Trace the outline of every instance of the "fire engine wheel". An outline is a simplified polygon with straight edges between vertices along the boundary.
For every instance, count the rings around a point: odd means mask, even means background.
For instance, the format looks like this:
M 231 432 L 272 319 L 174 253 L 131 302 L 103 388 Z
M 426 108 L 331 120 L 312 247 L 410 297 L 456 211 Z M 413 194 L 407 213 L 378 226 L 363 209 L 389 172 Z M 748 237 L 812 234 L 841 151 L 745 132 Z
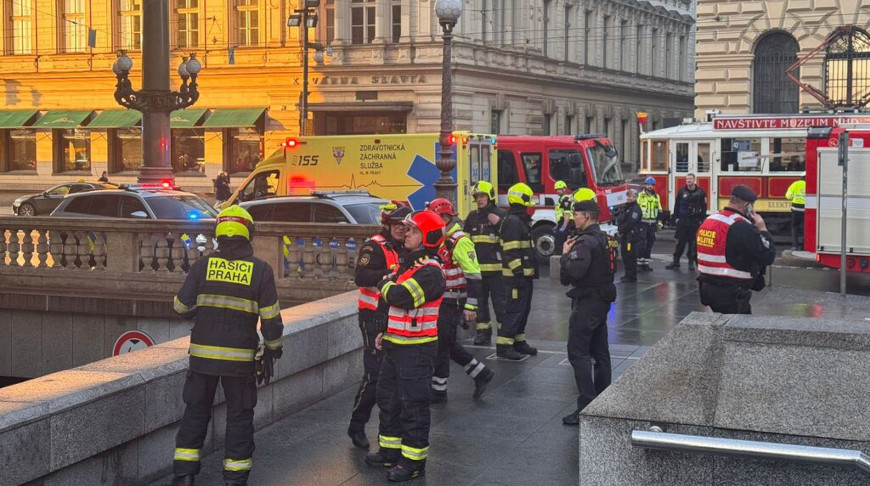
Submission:
M 543 225 L 532 229 L 531 236 L 538 256 L 544 259 L 549 259 L 550 256 L 554 254 L 555 244 L 555 238 L 553 228 L 553 226 L 547 225 Z

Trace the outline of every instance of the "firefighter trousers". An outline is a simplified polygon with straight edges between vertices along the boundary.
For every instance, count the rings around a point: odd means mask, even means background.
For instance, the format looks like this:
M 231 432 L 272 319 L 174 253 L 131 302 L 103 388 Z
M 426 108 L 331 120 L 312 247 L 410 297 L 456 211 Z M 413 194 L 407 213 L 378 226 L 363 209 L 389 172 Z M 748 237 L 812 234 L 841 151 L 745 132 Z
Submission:
M 609 350 L 606 318 L 611 306 L 610 302 L 605 301 L 593 295 L 585 297 L 572 299 L 572 310 L 569 321 L 569 332 L 567 348 L 569 361 L 574 370 L 575 380 L 579 394 L 577 404 L 578 410 L 582 410 L 611 384 L 611 362 Z M 595 363 L 593 368 L 591 361 L 594 357 Z
M 525 341 L 525 330 L 530 312 L 533 293 L 533 280 L 529 278 L 513 277 L 504 277 L 506 305 L 505 320 L 503 325 L 500 329 L 497 344 L 511 345 L 515 342 Z
M 355 398 L 350 423 L 350 430 L 363 430 L 370 417 L 372 409 L 376 403 L 376 392 L 381 363 L 383 358 L 383 352 L 374 347 L 377 335 L 385 328 L 383 317 L 361 313 L 359 319 L 359 325 L 363 340 L 363 356 L 364 374 Z
M 504 322 L 505 294 L 503 279 L 501 273 L 483 273 L 482 278 L 481 295 L 478 304 L 478 308 L 476 322 L 476 329 L 480 331 L 490 329 L 490 324 L 491 318 L 489 301 L 491 300 L 494 311 L 496 316 L 496 320 L 499 325 Z
M 438 351 L 436 356 L 432 381 L 432 389 L 437 392 L 446 392 L 448 378 L 450 374 L 450 364 L 451 360 L 462 366 L 468 375 L 475 379 L 481 371 L 486 368 L 484 364 L 480 362 L 457 341 L 457 327 L 464 317 L 462 307 L 455 302 L 443 301 L 439 309 L 439 315 L 437 323 L 438 329 Z
M 174 475 L 197 475 L 200 470 L 200 456 L 209 425 L 214 397 L 219 380 L 226 396 L 226 425 L 225 454 L 223 476 L 227 482 L 243 484 L 247 480 L 252 464 L 254 426 L 253 422 L 254 408 L 257 402 L 256 379 L 255 375 L 242 377 L 207 375 L 190 370 L 187 375 L 183 390 L 183 397 L 186 407 L 176 438 L 176 446 L 173 465 Z
M 414 468 L 422 467 L 428 454 L 430 421 L 430 385 L 433 372 L 433 365 L 437 350 L 437 342 L 418 344 L 399 345 L 388 341 L 383 341 L 384 354 L 377 390 L 377 402 L 380 410 L 379 443 L 381 450 L 401 451 L 400 463 L 403 467 Z

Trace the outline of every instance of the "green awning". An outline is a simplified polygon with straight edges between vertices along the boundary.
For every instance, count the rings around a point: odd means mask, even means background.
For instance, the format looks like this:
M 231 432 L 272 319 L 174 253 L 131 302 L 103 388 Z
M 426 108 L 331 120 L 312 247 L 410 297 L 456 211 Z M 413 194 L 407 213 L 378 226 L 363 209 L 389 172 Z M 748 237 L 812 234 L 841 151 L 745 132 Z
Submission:
M 94 112 L 91 110 L 61 110 L 57 111 L 49 111 L 35 122 L 31 127 L 38 128 L 65 129 L 75 128 L 81 125 Z
M 141 113 L 135 110 L 104 110 L 95 117 L 88 125 L 89 128 L 114 128 L 133 127 L 138 125 L 141 119 Z
M 184 109 L 173 111 L 170 115 L 170 128 L 191 128 L 195 126 L 204 115 L 207 109 Z
M 254 126 L 258 119 L 263 115 L 265 108 L 225 108 L 221 109 L 215 109 L 211 116 L 203 123 L 202 127 L 213 128 L 249 127 Z
M 30 119 L 34 117 L 37 112 L 36 110 L 12 110 L 8 111 L 0 111 L 0 129 L 10 129 L 19 128 L 25 125 Z

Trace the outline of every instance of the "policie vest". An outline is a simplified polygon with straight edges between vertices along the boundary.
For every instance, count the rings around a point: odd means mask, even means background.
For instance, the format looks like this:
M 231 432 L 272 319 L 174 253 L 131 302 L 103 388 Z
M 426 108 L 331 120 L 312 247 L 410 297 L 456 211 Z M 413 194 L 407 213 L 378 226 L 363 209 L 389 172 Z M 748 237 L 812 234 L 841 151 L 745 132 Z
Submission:
M 405 309 L 394 306 L 389 307 L 387 329 L 384 339 L 400 345 L 421 344 L 437 340 L 437 322 L 442 296 L 434 300 L 423 303 L 420 307 L 413 309 Z M 396 283 L 401 284 L 414 277 L 417 271 L 426 266 L 435 266 L 439 271 L 443 271 L 440 263 L 434 259 L 421 259 L 398 277 Z
M 754 276 L 749 272 L 738 270 L 726 262 L 726 245 L 728 233 L 734 223 L 741 221 L 751 224 L 749 220 L 741 215 L 730 211 L 720 211 L 719 213 L 709 216 L 701 225 L 697 233 L 697 262 L 699 272 L 704 275 L 729 278 L 741 281 L 752 281 Z
M 459 300 L 463 299 L 467 299 L 467 280 L 461 267 L 453 262 L 453 251 L 460 239 L 469 236 L 459 229 L 447 238 L 444 245 L 439 251 L 439 256 L 443 263 L 441 264 L 445 278 L 445 291 L 443 295 L 443 299 Z
M 599 241 L 594 254 L 593 252 L 591 263 L 586 275 L 582 282 L 578 282 L 574 285 L 579 288 L 596 288 L 613 284 L 613 277 L 616 272 L 617 253 L 618 243 L 617 241 L 602 231 L 584 233 L 592 237 Z
M 377 311 L 379 301 L 381 294 L 377 288 L 371 287 L 359 287 L 358 310 L 366 310 Z M 387 239 L 382 235 L 378 234 L 373 236 L 370 240 L 376 243 L 384 253 L 386 261 L 386 267 L 389 271 L 398 267 L 399 259 L 397 252 L 387 246 Z

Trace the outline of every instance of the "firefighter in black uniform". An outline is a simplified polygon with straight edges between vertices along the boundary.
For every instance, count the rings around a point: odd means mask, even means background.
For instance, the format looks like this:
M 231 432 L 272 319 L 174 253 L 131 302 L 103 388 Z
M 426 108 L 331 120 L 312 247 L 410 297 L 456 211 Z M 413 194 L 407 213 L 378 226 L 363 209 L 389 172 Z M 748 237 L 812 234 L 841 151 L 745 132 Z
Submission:
M 523 183 L 517 183 L 508 190 L 509 214 L 501 221 L 500 234 L 502 245 L 503 259 L 502 264 L 507 304 L 504 326 L 499 330 L 497 341 L 497 357 L 514 360 L 523 359 L 524 355 L 537 355 L 537 349 L 526 343 L 525 330 L 530 312 L 533 292 L 533 280 L 539 278 L 534 245 L 531 238 L 530 223 L 531 219 L 527 208 L 532 205 L 533 192 L 529 186 Z
M 642 218 L 642 211 L 640 207 L 637 203 L 637 192 L 630 188 L 627 193 L 627 203 L 623 205 L 617 217 L 617 224 L 620 243 L 620 250 L 625 269 L 625 272 L 619 281 L 624 282 L 637 282 L 637 249 L 642 243 L 642 231 L 640 227 L 640 223 Z
M 191 485 L 195 476 L 200 470 L 200 458 L 210 419 L 216 388 L 220 380 L 226 399 L 226 433 L 223 477 L 226 485 L 245 485 L 251 469 L 254 446 L 254 408 L 257 402 L 255 360 L 259 339 L 256 326 L 260 320 L 264 342 L 262 361 L 267 369 L 265 380 L 270 379 L 273 362 L 281 356 L 283 327 L 272 268 L 266 263 L 254 257 L 250 239 L 253 228 L 253 220 L 248 211 L 233 205 L 218 215 L 215 233 L 218 243 L 218 250 L 194 263 L 174 302 L 174 310 L 186 319 L 196 319 L 190 338 L 190 367 L 183 390 L 183 397 L 186 407 L 176 439 L 173 485 Z
M 571 289 L 567 294 L 572 300 L 572 311 L 569 322 L 568 353 L 569 361 L 573 367 L 579 394 L 576 410 L 562 419 L 565 425 L 579 425 L 579 414 L 596 396 L 604 391 L 611 383 L 611 364 L 608 344 L 606 319 L 612 303 L 616 297 L 616 290 L 613 282 L 615 259 L 608 237 L 600 229 L 598 224 L 599 208 L 594 201 L 584 201 L 574 204 L 575 225 L 581 233 L 565 242 L 560 263 L 560 280 L 563 285 L 570 285 Z M 590 358 L 595 358 L 594 377 Z
M 406 228 L 403 222 L 404 217 L 412 212 L 410 207 L 397 202 L 393 202 L 382 207 L 381 221 L 382 230 L 364 243 L 360 248 L 355 269 L 355 284 L 359 286 L 358 311 L 358 320 L 363 339 L 363 354 L 364 374 L 355 398 L 348 433 L 354 445 L 360 448 L 369 449 L 369 442 L 365 433 L 365 425 L 368 421 L 376 401 L 377 382 L 383 353 L 375 347 L 376 336 L 386 327 L 388 306 L 381 298 L 377 286 L 385 276 L 397 271 L 401 259 L 405 252 L 403 245 Z
M 491 183 L 484 181 L 475 183 L 472 193 L 478 208 L 470 212 L 465 220 L 463 231 L 470 235 L 475 247 L 481 272 L 482 282 L 476 322 L 477 333 L 473 343 L 477 345 L 490 345 L 492 332 L 489 300 L 491 299 L 496 316 L 497 325 L 501 326 L 504 321 L 505 295 L 502 273 L 502 254 L 499 233 L 499 222 L 508 214 L 496 205 L 495 189 Z
M 379 450 L 366 456 L 365 462 L 372 466 L 390 467 L 386 477 L 392 482 L 406 481 L 423 475 L 429 448 L 430 409 L 429 404 L 430 385 L 437 348 L 438 331 L 437 324 L 439 309 L 445 289 L 445 279 L 440 263 L 435 256 L 444 239 L 444 221 L 429 210 L 413 212 L 406 219 L 409 228 L 403 245 L 409 252 L 396 274 L 388 276 L 379 285 L 382 297 L 390 306 L 385 333 L 377 338 L 376 344 L 385 351 L 378 383 L 377 400 L 380 411 L 379 438 Z
M 747 186 L 738 185 L 733 188 L 728 206 L 718 213 L 710 216 L 702 223 L 697 233 L 699 282 L 699 291 L 702 305 L 710 306 L 714 312 L 729 314 L 751 314 L 750 301 L 752 290 L 761 290 L 764 286 L 764 267 L 773 264 L 776 254 L 772 237 L 760 215 L 752 211 L 751 205 L 757 198 L 755 192 Z
M 675 209 L 673 217 L 676 224 L 675 238 L 677 241 L 675 249 L 673 262 L 665 267 L 668 269 L 680 269 L 680 259 L 686 246 L 688 245 L 687 257 L 689 271 L 695 270 L 697 259 L 696 232 L 706 216 L 707 206 L 707 197 L 705 191 L 696 184 L 695 174 L 689 173 L 686 177 L 686 185 L 679 190 L 676 198 Z

